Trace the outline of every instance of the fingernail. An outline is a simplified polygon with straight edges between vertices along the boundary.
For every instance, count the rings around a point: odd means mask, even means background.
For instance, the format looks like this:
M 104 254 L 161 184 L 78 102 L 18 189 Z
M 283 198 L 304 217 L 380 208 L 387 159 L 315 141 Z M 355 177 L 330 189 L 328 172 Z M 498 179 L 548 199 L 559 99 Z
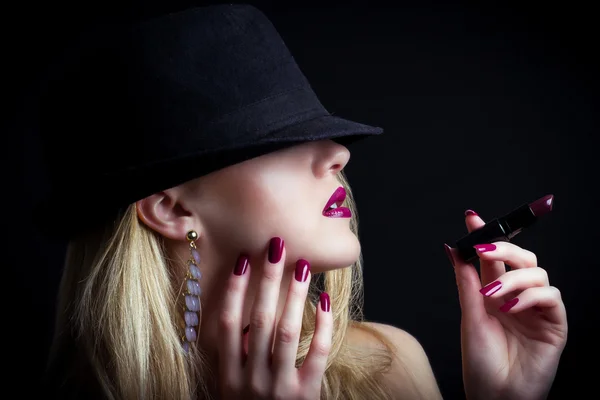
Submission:
M 451 251 L 451 247 L 448 245 L 444 243 L 444 247 L 447 255 L 453 267 L 455 266 L 454 259 Z
M 240 255 L 234 268 L 233 274 L 240 276 L 242 275 L 246 272 L 248 264 L 248 257 L 244 255 Z
M 465 216 L 478 216 L 478 214 L 474 211 L 470 209 L 467 209 L 465 212 Z
M 248 332 L 249 334 L 250 325 L 248 325 L 243 329 L 242 334 L 242 357 L 244 361 L 246 360 L 248 355 L 249 349 L 249 337 Z
M 480 293 L 485 296 L 490 296 L 502 288 L 502 283 L 499 281 L 495 281 L 491 283 L 480 289 Z
M 281 258 L 283 250 L 284 244 L 284 240 L 278 237 L 273 237 L 270 241 L 268 258 L 269 262 L 273 264 L 279 262 Z
M 303 259 L 299 259 L 296 264 L 295 273 L 295 279 L 300 282 L 305 282 L 308 276 L 308 274 L 310 270 L 310 266 L 309 262 Z
M 515 298 L 507 302 L 498 309 L 502 312 L 507 312 L 517 304 L 519 300 L 518 298 Z
M 496 245 L 492 244 L 479 244 L 474 246 L 473 246 L 476 250 L 482 253 L 496 250 Z
M 322 311 L 327 312 L 331 311 L 330 310 L 330 299 L 329 295 L 325 292 L 322 292 L 320 295 L 320 302 Z

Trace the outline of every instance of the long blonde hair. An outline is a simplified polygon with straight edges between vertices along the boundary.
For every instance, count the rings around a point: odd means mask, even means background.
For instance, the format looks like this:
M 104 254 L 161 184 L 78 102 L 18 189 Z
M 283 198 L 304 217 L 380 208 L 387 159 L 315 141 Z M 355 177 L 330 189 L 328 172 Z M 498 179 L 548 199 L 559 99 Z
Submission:
M 94 383 L 107 399 L 212 399 L 211 388 L 213 373 L 200 348 L 187 354 L 182 349 L 179 329 L 182 317 L 173 283 L 174 270 L 169 263 L 161 236 L 139 222 L 134 203 L 118 218 L 100 230 L 76 238 L 69 243 L 64 271 L 60 286 L 54 339 L 49 362 L 49 370 L 67 380 Z M 350 267 L 313 275 L 304 311 L 301 336 L 296 365 L 301 364 L 308 351 L 313 332 L 318 294 L 325 289 L 331 296 L 334 325 L 332 347 L 322 387 L 321 399 L 386 399 L 391 397 L 381 379 L 392 361 L 390 344 L 374 330 L 362 324 L 363 285 L 361 259 Z M 357 349 L 346 345 L 346 332 L 351 325 L 369 330 L 386 345 L 387 351 L 370 352 L 367 357 Z M 348 192 L 347 204 L 352 211 L 351 229 L 358 235 L 358 219 L 354 200 L 345 176 L 340 172 L 338 179 Z

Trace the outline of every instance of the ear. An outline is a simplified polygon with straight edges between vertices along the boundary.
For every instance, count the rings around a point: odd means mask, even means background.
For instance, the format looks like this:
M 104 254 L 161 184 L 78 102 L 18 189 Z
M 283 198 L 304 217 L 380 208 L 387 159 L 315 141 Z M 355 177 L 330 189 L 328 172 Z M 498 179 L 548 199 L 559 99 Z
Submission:
M 194 221 L 194 214 L 186 208 L 175 190 L 171 189 L 156 193 L 136 202 L 136 208 L 138 216 L 143 223 L 153 230 L 168 238 L 175 240 L 180 240 L 185 239 L 187 232 L 192 229 L 198 231 L 199 228 Z

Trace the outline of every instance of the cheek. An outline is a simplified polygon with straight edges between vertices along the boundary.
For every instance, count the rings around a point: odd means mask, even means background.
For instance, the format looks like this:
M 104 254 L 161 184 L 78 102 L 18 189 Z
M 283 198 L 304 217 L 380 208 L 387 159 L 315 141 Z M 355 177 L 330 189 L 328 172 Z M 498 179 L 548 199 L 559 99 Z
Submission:
M 287 205 L 288 201 L 282 195 L 286 192 L 276 189 L 278 185 L 268 184 L 265 179 L 255 175 L 254 179 L 239 179 L 236 184 L 221 189 L 219 193 L 209 199 L 204 199 L 201 212 L 202 218 L 205 222 L 206 233 L 211 237 L 213 244 L 223 250 L 229 250 L 254 252 L 261 251 L 272 236 L 277 235 L 284 236 L 281 230 L 294 223 L 290 218 L 294 216 L 293 210 Z
M 201 200 L 202 218 L 208 222 L 207 229 L 214 242 L 221 250 L 256 252 L 263 251 L 272 236 L 281 236 L 288 245 L 288 251 L 292 247 L 306 247 L 306 243 L 315 240 L 322 228 L 323 218 L 320 214 L 319 204 L 320 200 L 315 198 L 315 184 L 311 174 L 303 173 L 306 169 L 300 162 L 286 163 L 273 161 L 268 163 L 246 163 L 243 168 L 233 168 L 218 176 L 204 192 L 208 194 Z
M 298 190 L 299 184 L 294 188 L 278 185 L 269 185 L 267 188 L 263 187 L 248 194 L 236 210 L 239 233 L 246 243 L 251 243 L 253 247 L 262 247 L 272 236 L 281 236 L 287 243 L 297 241 L 295 238 L 314 231 L 317 227 L 318 215 L 314 214 L 309 199 L 304 198 L 302 191 Z
M 316 239 L 320 243 L 319 236 L 322 232 L 319 217 L 311 207 L 309 202 L 299 198 L 294 201 L 281 202 L 277 197 L 267 195 L 263 194 L 254 194 L 245 201 L 243 207 L 238 208 L 235 213 L 230 214 L 231 220 L 229 221 L 231 228 L 235 230 L 235 234 L 230 237 L 231 244 L 238 249 L 244 249 L 249 252 L 258 253 L 264 251 L 270 239 L 276 235 L 284 239 L 289 257 L 296 257 L 313 247 Z
M 314 184 L 308 179 L 299 179 L 297 174 L 287 179 L 272 179 L 262 192 L 253 200 L 254 204 L 253 211 L 255 216 L 260 216 L 260 223 L 264 224 L 265 234 L 282 236 L 286 243 L 292 243 L 305 240 L 309 237 L 314 236 L 315 232 L 319 227 L 320 216 L 316 207 L 317 201 L 314 197 Z

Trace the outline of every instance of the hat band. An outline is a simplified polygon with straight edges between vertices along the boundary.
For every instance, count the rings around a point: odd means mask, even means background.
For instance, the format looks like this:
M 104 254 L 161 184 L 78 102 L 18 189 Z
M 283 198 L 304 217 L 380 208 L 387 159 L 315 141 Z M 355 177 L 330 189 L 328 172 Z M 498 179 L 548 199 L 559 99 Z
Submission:
M 330 115 L 320 102 L 312 89 L 306 86 L 300 86 L 272 96 L 267 97 L 214 119 L 203 127 L 204 135 L 199 135 L 200 142 L 203 148 L 198 150 L 210 151 L 215 148 L 229 147 L 233 141 L 238 145 L 250 142 L 255 143 L 261 138 L 268 138 L 269 135 L 289 126 L 308 120 L 324 116 Z

